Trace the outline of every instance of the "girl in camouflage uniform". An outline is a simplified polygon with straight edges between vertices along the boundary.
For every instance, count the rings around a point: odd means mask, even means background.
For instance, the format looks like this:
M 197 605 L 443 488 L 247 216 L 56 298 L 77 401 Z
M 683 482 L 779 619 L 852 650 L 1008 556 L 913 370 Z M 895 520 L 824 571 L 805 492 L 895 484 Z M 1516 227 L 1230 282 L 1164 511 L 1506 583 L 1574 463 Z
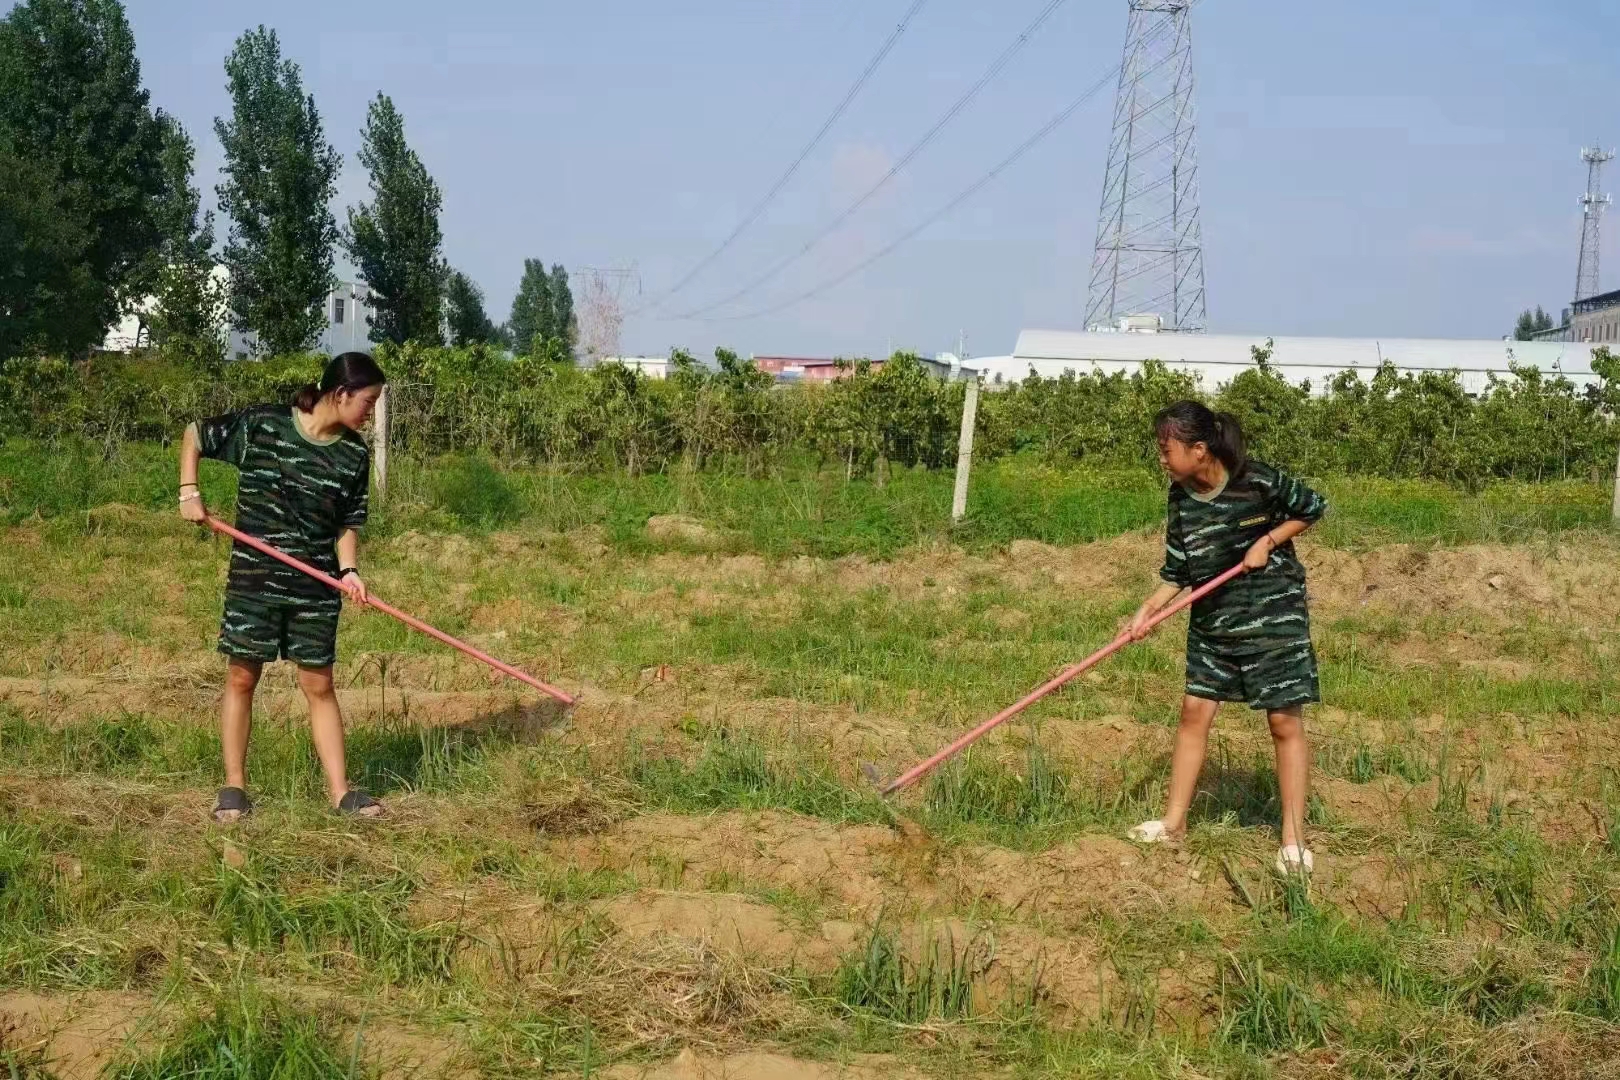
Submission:
M 307 384 L 290 405 L 253 407 L 192 423 L 185 431 L 180 462 L 180 510 L 185 519 L 201 523 L 207 514 L 197 484 L 198 461 L 203 457 L 229 462 L 240 470 L 236 524 L 240 530 L 341 580 L 351 600 L 364 605 L 367 589 L 356 568 L 359 529 L 367 518 L 370 454 L 358 432 L 368 420 L 385 383 L 384 374 L 369 355 L 349 351 L 330 360 L 318 384 Z M 252 809 L 246 790 L 245 767 L 254 692 L 265 663 L 283 658 L 298 666 L 298 683 L 309 705 L 314 746 L 324 770 L 330 802 L 340 812 L 372 817 L 382 813 L 382 805 L 347 783 L 342 719 L 332 680 L 341 596 L 328 586 L 238 542 L 232 552 L 218 646 L 229 662 L 220 723 L 226 785 L 219 793 L 213 816 L 224 824 Z
M 1267 714 L 1275 746 L 1282 819 L 1282 846 L 1276 859 L 1279 872 L 1309 872 L 1313 862 L 1303 836 L 1309 756 L 1303 721 L 1303 705 L 1320 701 L 1317 661 L 1311 644 L 1304 569 L 1291 542 L 1323 516 L 1327 506 L 1319 494 L 1275 468 L 1246 458 L 1239 422 L 1196 402 L 1186 400 L 1164 409 L 1154 421 L 1161 465 L 1171 479 L 1162 584 L 1127 623 L 1127 630 L 1138 639 L 1150 618 L 1180 594 L 1242 562 L 1247 572 L 1193 605 L 1187 640 L 1187 679 L 1164 816 L 1131 829 L 1131 838 L 1147 844 L 1181 839 L 1204 759 L 1209 731 L 1221 701 L 1239 701 Z

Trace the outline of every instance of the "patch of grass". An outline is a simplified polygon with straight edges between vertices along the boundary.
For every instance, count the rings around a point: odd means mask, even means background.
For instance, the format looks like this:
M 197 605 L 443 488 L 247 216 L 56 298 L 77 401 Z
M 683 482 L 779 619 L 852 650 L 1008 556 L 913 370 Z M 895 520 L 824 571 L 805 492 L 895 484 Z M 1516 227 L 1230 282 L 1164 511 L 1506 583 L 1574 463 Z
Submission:
M 219 1002 L 210 1014 L 193 1017 L 176 1035 L 158 1041 L 156 1046 L 135 1060 L 116 1063 L 107 1073 L 109 1080 L 330 1080 L 368 1077 L 358 1060 L 358 1046 L 347 1049 L 340 1045 L 329 1021 L 314 1013 L 298 1010 L 256 994 L 245 994 Z
M 1543 981 L 1519 969 L 1493 945 L 1487 945 L 1473 956 L 1465 969 L 1450 985 L 1450 997 L 1453 1004 L 1482 1024 L 1489 1026 L 1515 1019 L 1534 1006 L 1551 1002 L 1551 991 Z
M 833 997 L 841 1007 L 900 1024 L 965 1018 L 973 1014 L 977 942 L 965 943 L 961 950 L 948 932 L 930 936 L 916 957 L 910 957 L 896 932 L 875 925 L 861 950 L 846 956 L 833 978 Z
M 846 481 L 841 469 L 820 470 L 810 460 L 790 459 L 763 476 L 742 476 L 723 470 L 630 476 L 540 468 L 504 468 L 478 455 L 419 460 L 398 452 L 392 459 L 389 501 L 378 504 L 372 530 L 376 536 L 444 523 L 478 532 L 523 520 L 559 532 L 599 525 L 613 546 L 632 554 L 653 549 L 643 529 L 650 515 L 678 513 L 696 516 L 734 537 L 734 547 L 770 555 L 812 554 L 836 557 L 854 552 L 886 559 L 911 546 L 949 540 L 979 551 L 1003 548 L 1017 538 L 1072 545 L 1163 523 L 1164 480 L 1155 470 L 1048 464 L 1020 455 L 975 464 L 967 522 L 953 529 L 948 515 L 953 477 L 950 470 L 895 469 L 881 487 L 868 479 Z M 1606 485 L 1571 482 L 1492 484 L 1476 495 L 1441 484 L 1421 481 L 1330 477 L 1317 481 L 1334 509 L 1315 534 L 1332 546 L 1358 548 L 1394 542 L 1517 543 L 1536 536 L 1607 526 L 1610 495 Z M 68 439 L 54 446 L 12 439 L 0 446 L 0 522 L 73 515 L 113 501 L 170 511 L 176 449 L 147 443 L 94 444 Z M 211 506 L 234 503 L 235 473 L 205 462 L 204 489 Z
M 1261 960 L 1239 961 L 1233 958 L 1220 972 L 1220 1036 L 1224 1041 L 1244 1049 L 1264 1052 L 1297 1051 L 1324 1045 L 1329 1037 L 1328 1010 L 1308 991 L 1290 979 L 1268 971 Z
M 1428 1006 L 1443 1006 L 1451 993 L 1447 980 L 1408 959 L 1408 952 L 1422 949 L 1422 933 L 1414 928 L 1366 926 L 1330 909 L 1316 907 L 1303 916 L 1267 928 L 1250 941 L 1243 955 L 1297 978 L 1302 984 L 1346 988 L 1370 983 L 1388 998 L 1405 1000 Z
M 1075 782 L 1068 772 L 1056 766 L 1041 748 L 1032 745 L 1027 751 L 1023 770 L 1015 772 L 996 761 L 968 753 L 946 764 L 929 779 L 924 805 L 930 817 L 943 821 L 1011 828 L 1042 828 L 1073 821 L 1084 812 Z
M 1598 951 L 1586 973 L 1583 987 L 1576 997 L 1574 1007 L 1580 1012 L 1611 1022 L 1620 1021 L 1620 924 L 1614 924 L 1601 942 Z
M 54 874 L 49 864 L 49 842 L 37 826 L 19 821 L 0 822 L 0 940 L 13 939 L 40 934 L 60 924 L 65 916 L 53 883 Z
M 1152 813 L 1161 770 L 1159 763 L 1126 759 L 1117 764 L 1114 775 L 1083 780 L 1059 765 L 1038 745 L 1028 747 L 1022 767 L 1014 768 L 993 758 L 970 751 L 939 768 L 928 780 L 922 804 L 929 828 L 945 832 L 964 828 L 1010 846 L 1041 846 L 1065 833 L 1094 828 L 1116 829 Z
M 131 714 L 53 724 L 29 719 L 0 704 L 0 756 L 11 768 L 64 776 L 91 774 L 189 781 L 203 786 L 218 780 L 220 756 L 218 737 L 213 728 Z M 490 745 L 510 743 L 510 736 L 445 727 L 419 727 L 392 719 L 376 724 L 351 725 L 346 736 L 347 758 L 357 785 L 376 794 L 405 790 L 437 794 L 473 791 L 490 781 L 485 767 Z M 257 723 L 250 745 L 248 767 L 252 788 L 265 797 L 304 800 L 326 797 L 307 721 L 299 716 L 284 723 Z
M 633 752 L 626 774 L 648 801 L 662 808 L 682 812 L 701 812 L 735 809 L 780 809 L 837 822 L 862 823 L 888 822 L 892 814 L 875 793 L 846 787 L 826 765 L 806 759 L 790 763 L 771 758 L 761 744 L 750 738 L 722 731 L 709 739 L 697 761 L 689 765 L 673 756 L 651 756 L 641 750 Z
M 461 943 L 460 927 L 440 925 L 414 929 L 404 921 L 404 909 L 417 884 L 404 874 L 369 880 L 307 886 L 292 892 L 283 883 L 291 876 L 273 860 L 253 856 L 241 870 L 219 863 L 214 881 L 205 888 L 206 905 L 226 946 L 274 952 L 295 948 L 321 963 L 343 963 L 348 956 L 365 961 L 371 974 L 387 983 L 449 978 Z
M 478 1060 L 479 1076 L 519 1079 L 546 1075 L 563 1070 L 587 1077 L 594 1076 L 612 1060 L 598 1042 L 588 1016 L 520 1011 L 509 1015 L 479 1016 L 470 1041 Z
M 1375 747 L 1363 740 L 1358 742 L 1348 754 L 1335 753 L 1332 744 L 1317 751 L 1318 764 L 1330 772 L 1360 784 L 1369 783 L 1383 775 L 1392 775 L 1414 784 L 1421 783 L 1433 776 L 1432 767 L 1423 752 L 1397 742 Z
M 430 488 L 435 504 L 462 526 L 476 530 L 486 530 L 510 524 L 522 518 L 524 509 L 519 493 L 506 474 L 482 455 L 445 458 L 433 472 Z

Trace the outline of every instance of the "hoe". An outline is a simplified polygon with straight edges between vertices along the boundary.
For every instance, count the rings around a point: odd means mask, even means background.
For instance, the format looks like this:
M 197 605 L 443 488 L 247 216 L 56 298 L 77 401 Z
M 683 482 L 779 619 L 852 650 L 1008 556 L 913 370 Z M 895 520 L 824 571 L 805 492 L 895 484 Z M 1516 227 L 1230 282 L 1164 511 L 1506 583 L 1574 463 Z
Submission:
M 878 786 L 881 794 L 887 796 L 909 786 L 992 730 L 1063 686 L 1130 643 L 1132 639 L 1128 634 L 1121 633 L 1110 644 L 1083 660 L 1068 667 L 1021 699 L 982 723 L 890 782 L 883 784 L 873 765 L 862 765 L 862 772 L 869 781 Z M 1244 572 L 1244 566 L 1240 563 L 1160 611 L 1145 624 L 1144 634 Z
M 567 708 L 576 704 L 575 699 L 563 691 L 495 658 L 376 598 L 368 596 L 367 604 L 499 671 L 544 692 Z M 337 580 L 313 567 L 211 516 L 205 518 L 207 524 L 216 531 L 282 562 L 340 591 L 343 587 Z

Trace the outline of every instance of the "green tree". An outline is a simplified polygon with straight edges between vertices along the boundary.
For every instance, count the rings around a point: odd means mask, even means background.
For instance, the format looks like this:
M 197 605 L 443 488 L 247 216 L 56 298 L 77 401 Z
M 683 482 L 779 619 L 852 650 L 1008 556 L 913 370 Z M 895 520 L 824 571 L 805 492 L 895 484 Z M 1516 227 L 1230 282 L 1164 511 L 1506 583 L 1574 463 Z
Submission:
M 23 0 L 0 23 L 0 134 L 30 177 L 12 177 L 7 198 L 14 200 L 47 176 L 52 187 L 52 212 L 60 217 L 37 242 L 30 241 L 31 258 L 60 259 L 72 248 L 84 264 L 77 270 L 59 266 L 54 285 L 29 290 L 28 307 L 12 317 L 23 319 L 56 348 L 84 354 L 150 284 L 151 256 L 160 239 L 154 206 L 162 193 L 161 130 L 142 85 L 133 36 L 119 0 Z
M 1519 316 L 1515 326 L 1514 335 L 1516 340 L 1525 341 L 1532 340 L 1536 333 L 1553 329 L 1554 323 L 1550 316 L 1538 305 L 1533 312 L 1527 308 Z
M 222 258 L 230 273 L 230 307 L 235 328 L 256 333 L 263 347 L 273 354 L 307 349 L 325 322 L 324 299 L 332 286 L 333 246 L 340 236 L 330 208 L 340 162 L 338 152 L 326 141 L 313 97 L 304 94 L 298 65 L 282 59 L 277 34 L 261 25 L 241 36 L 225 63 L 233 109 L 231 120 L 215 119 L 215 130 L 223 147 L 225 180 L 217 189 L 221 209 L 231 218 L 231 228 Z
M 459 271 L 450 272 L 446 281 L 445 296 L 446 316 L 451 346 L 461 347 L 480 343 L 495 344 L 499 342 L 499 331 L 492 323 L 485 310 L 483 292 L 467 275 Z
M 103 328 L 95 303 L 103 294 L 102 285 L 93 278 L 87 253 L 90 238 L 63 208 L 54 172 L 38 160 L 14 152 L 0 131 L 0 361 L 29 352 L 73 352 L 91 342 Z
M 440 190 L 405 139 L 403 118 L 388 96 L 379 93 L 369 108 L 358 159 L 370 171 L 371 204 L 349 209 L 345 246 L 372 290 L 371 339 L 399 344 L 409 340 L 436 344 L 440 342 L 442 302 L 448 269 L 443 258 L 439 214 L 442 203 Z
M 541 344 L 554 336 L 554 309 L 550 294 L 550 283 L 543 261 L 538 259 L 525 259 L 524 271 L 517 294 L 513 302 L 509 324 L 513 351 L 519 355 L 528 355 Z
M 149 317 L 153 342 L 174 355 L 204 364 L 215 364 L 223 358 L 224 343 L 220 330 L 225 308 L 224 286 L 215 276 L 213 214 L 200 212 L 200 194 L 193 184 L 194 146 L 184 127 L 171 117 L 160 117 L 164 132 L 162 160 L 166 191 L 158 206 L 158 218 L 163 240 L 158 252 L 156 302 Z
M 561 264 L 553 264 L 548 283 L 552 307 L 552 334 L 561 340 L 568 355 L 572 358 L 574 346 L 578 339 L 578 325 L 567 272 Z

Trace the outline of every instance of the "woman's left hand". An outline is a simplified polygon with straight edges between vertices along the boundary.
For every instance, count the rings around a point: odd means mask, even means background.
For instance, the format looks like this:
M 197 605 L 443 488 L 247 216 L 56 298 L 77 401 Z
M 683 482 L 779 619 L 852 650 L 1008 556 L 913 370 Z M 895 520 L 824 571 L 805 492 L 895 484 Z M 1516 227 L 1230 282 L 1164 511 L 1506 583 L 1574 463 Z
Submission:
M 1248 571 L 1257 571 L 1265 568 L 1269 561 L 1274 545 L 1269 535 L 1263 536 L 1250 547 L 1244 556 L 1243 565 Z
M 352 571 L 341 578 L 341 583 L 352 601 L 361 606 L 365 606 L 368 601 L 366 586 L 363 580 L 357 572 Z

